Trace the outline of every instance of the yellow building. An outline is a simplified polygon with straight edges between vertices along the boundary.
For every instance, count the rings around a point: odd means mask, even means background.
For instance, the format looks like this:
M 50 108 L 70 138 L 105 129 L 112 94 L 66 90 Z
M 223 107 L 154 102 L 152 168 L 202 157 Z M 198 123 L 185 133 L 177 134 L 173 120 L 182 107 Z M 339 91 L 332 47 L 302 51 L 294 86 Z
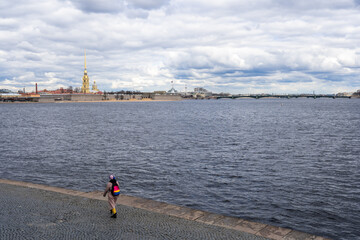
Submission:
M 97 87 L 96 82 L 95 80 L 92 86 L 92 91 L 96 92 L 100 92 L 99 91 Z
M 82 82 L 81 93 L 90 93 L 89 80 L 89 78 L 87 74 L 86 63 L 86 50 L 85 52 L 85 64 L 84 77 L 83 75 Z

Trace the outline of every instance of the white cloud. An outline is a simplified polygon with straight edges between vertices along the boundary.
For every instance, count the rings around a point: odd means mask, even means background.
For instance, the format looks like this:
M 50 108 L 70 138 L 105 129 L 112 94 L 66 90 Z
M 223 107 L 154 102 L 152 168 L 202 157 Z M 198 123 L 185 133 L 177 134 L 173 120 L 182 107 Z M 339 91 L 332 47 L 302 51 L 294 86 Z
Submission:
M 227 0 L 223 1 L 187 0 L 155 0 L 151 1 L 137 0 L 130 1 L 118 0 L 99 1 L 71 0 L 61 0 L 17 1 L 16 5 L 9 0 L 5 0 L 0 2 L 0 86 L 4 88 L 30 86 L 36 81 L 49 89 L 61 86 L 81 86 L 81 79 L 83 72 L 83 52 L 87 49 L 88 71 L 91 81 L 96 80 L 99 88 L 103 90 L 141 89 L 145 91 L 166 90 L 171 87 L 169 82 L 174 79 L 181 89 L 186 84 L 188 88 L 200 86 L 210 88 L 214 91 L 235 92 L 270 92 L 276 90 L 287 92 L 320 91 L 329 92 L 341 89 L 359 89 L 360 59 L 359 42 L 360 28 L 357 24 L 360 20 L 359 1 L 343 0 L 328 1 L 316 0 L 311 2 L 259 0 L 250 1 Z

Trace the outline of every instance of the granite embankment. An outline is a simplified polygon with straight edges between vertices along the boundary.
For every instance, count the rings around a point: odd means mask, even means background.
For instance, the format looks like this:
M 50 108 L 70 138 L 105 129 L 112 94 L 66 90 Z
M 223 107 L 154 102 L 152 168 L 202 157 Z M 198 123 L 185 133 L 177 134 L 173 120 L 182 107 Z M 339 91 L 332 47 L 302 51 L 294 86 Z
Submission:
M 287 229 L 247 221 L 242 219 L 229 217 L 140 198 L 123 195 L 118 200 L 118 219 L 111 219 L 107 208 L 106 198 L 102 197 L 102 193 L 98 191 L 88 193 L 36 184 L 0 179 L 0 201 L 1 205 L 0 220 L 0 239 L 104 239 L 108 238 L 119 239 L 250 239 L 258 240 L 265 239 L 283 239 L 324 240 L 324 238 Z

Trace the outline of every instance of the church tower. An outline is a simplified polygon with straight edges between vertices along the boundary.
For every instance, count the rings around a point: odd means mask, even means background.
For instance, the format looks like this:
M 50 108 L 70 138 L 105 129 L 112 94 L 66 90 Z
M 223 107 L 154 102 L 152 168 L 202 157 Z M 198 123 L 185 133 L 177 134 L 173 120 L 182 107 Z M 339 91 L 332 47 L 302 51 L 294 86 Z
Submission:
M 96 82 L 95 80 L 92 86 L 92 91 L 96 92 L 100 92 L 99 91 L 97 87 Z
M 89 80 L 89 78 L 87 74 L 86 63 L 86 50 L 85 52 L 85 64 L 84 77 L 83 75 L 82 82 L 81 93 L 90 93 Z

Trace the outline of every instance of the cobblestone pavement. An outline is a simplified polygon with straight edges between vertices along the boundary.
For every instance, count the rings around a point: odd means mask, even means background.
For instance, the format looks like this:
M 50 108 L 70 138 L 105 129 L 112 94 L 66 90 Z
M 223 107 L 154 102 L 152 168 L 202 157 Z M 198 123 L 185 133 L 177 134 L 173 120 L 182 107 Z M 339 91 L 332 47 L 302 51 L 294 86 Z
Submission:
M 156 213 L 122 205 L 117 205 L 118 219 L 112 219 L 108 210 L 107 202 L 78 196 L 73 196 L 54 192 L 31 188 L 17 186 L 0 183 L 0 239 L 4 240 L 9 239 L 122 239 L 236 239 L 263 240 L 268 238 L 262 237 L 229 229 Z

